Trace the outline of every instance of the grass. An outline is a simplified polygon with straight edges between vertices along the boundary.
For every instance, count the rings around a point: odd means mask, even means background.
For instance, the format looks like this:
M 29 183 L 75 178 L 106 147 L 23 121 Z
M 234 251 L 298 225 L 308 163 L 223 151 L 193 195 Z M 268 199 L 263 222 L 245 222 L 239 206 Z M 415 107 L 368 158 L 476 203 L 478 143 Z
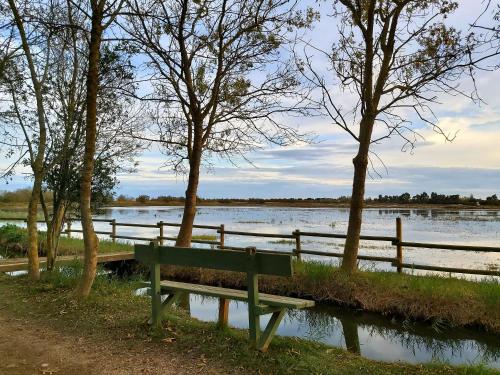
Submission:
M 493 279 L 486 279 L 481 282 L 475 282 L 461 279 L 427 275 L 419 276 L 389 272 L 359 271 L 353 275 L 348 276 L 332 265 L 320 262 L 304 261 L 295 263 L 295 275 L 291 278 L 261 276 L 259 285 L 262 292 L 309 298 L 319 301 L 416 321 L 425 321 L 430 323 L 443 322 L 450 326 L 475 327 L 495 333 L 500 333 L 500 284 Z M 245 288 L 245 278 L 237 273 L 209 270 L 197 270 L 178 268 L 165 268 L 165 275 L 181 280 L 237 288 Z
M 166 316 L 167 322 L 162 330 L 150 331 L 145 324 L 149 313 L 149 303 L 146 297 L 136 296 L 132 293 L 139 285 L 137 280 L 125 281 L 98 275 L 91 295 L 83 301 L 75 299 L 72 291 L 81 272 L 80 266 L 75 264 L 71 267 L 51 273 L 43 273 L 40 281 L 32 284 L 25 276 L 15 277 L 0 276 L 0 297 L 2 312 L 33 323 L 46 325 L 66 335 L 77 337 L 85 336 L 91 346 L 93 339 L 98 340 L 104 337 L 115 342 L 125 342 L 136 348 L 137 358 L 140 362 L 145 340 L 159 347 L 166 345 L 175 352 L 181 353 L 190 352 L 211 362 L 221 364 L 230 373 L 237 369 L 241 373 L 264 374 L 437 374 L 498 374 L 498 372 L 481 366 L 465 366 L 457 367 L 444 364 L 413 365 L 402 363 L 387 363 L 366 359 L 338 348 L 294 338 L 275 337 L 267 354 L 249 349 L 245 331 L 233 329 L 217 330 L 214 324 L 197 321 L 180 310 L 172 310 Z
M 23 257 L 27 248 L 27 233 L 25 228 L 22 228 L 12 224 L 7 224 L 0 227 L 0 248 L 2 255 L 6 255 L 9 257 Z M 62 234 L 59 241 L 58 255 L 74 255 L 83 253 L 84 244 L 82 239 L 76 238 L 69 238 L 64 234 Z M 113 243 L 112 240 L 101 239 L 99 243 L 99 253 L 129 252 L 133 251 L 133 245 L 121 242 Z M 39 235 L 39 240 L 42 247 L 42 255 L 43 252 L 46 233 L 40 230 Z M 21 246 L 13 247 L 14 244 L 18 244 Z
M 63 235 L 60 237 L 59 250 L 59 255 L 66 255 L 79 254 L 83 253 L 83 240 L 78 238 L 69 238 Z M 99 244 L 99 253 L 129 252 L 133 252 L 134 248 L 132 244 L 128 243 L 119 242 L 113 243 L 112 240 L 100 239 Z
M 14 209 L 4 210 L 0 209 L 0 219 L 21 219 L 26 219 L 27 215 L 26 210 L 25 208 L 19 207 L 19 209 Z M 37 215 L 37 220 L 44 220 L 43 214 L 40 211 Z
M 216 241 L 218 240 L 217 236 L 213 235 L 193 235 L 192 238 L 194 240 L 211 241 Z

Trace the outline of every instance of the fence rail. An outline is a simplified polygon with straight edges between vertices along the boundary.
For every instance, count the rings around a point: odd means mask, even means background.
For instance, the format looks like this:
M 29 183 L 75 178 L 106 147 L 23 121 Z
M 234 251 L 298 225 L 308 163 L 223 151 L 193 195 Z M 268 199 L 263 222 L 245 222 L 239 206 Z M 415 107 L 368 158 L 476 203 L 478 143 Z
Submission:
M 444 250 L 495 253 L 500 253 L 500 247 L 461 245 L 428 243 L 403 241 L 403 233 L 401 217 L 396 219 L 396 236 L 383 236 L 361 235 L 359 239 L 367 241 L 389 242 L 396 248 L 395 257 L 391 257 L 364 255 L 358 255 L 356 259 L 380 262 L 386 262 L 396 268 L 397 272 L 402 273 L 404 269 L 412 269 L 454 273 L 482 275 L 496 276 L 500 277 L 500 270 L 496 269 L 490 270 L 435 266 L 429 265 L 408 263 L 404 262 L 403 251 L 404 247 L 417 248 L 440 249 Z M 300 260 L 303 255 L 309 255 L 342 258 L 344 253 L 320 251 L 302 248 L 301 241 L 302 237 L 314 237 L 346 239 L 346 234 L 326 233 L 301 231 L 297 229 L 290 234 L 236 231 L 226 230 L 224 224 L 218 226 L 210 225 L 200 225 L 196 224 L 192 226 L 197 229 L 203 229 L 214 230 L 219 236 L 218 240 L 193 239 L 191 243 L 207 244 L 220 249 L 245 251 L 245 247 L 230 246 L 225 243 L 225 236 L 229 235 L 268 238 L 292 239 L 296 245 L 290 252 Z M 114 219 L 92 219 L 96 222 L 109 222 L 112 231 L 96 231 L 96 234 L 108 235 L 114 243 L 118 239 L 122 239 L 139 241 L 156 242 L 162 245 L 167 241 L 176 241 L 177 237 L 164 235 L 164 227 L 180 227 L 181 224 L 160 221 L 155 224 L 130 223 L 118 222 Z M 146 237 L 117 235 L 117 227 L 147 228 L 159 230 L 159 235 L 154 237 Z M 76 219 L 67 220 L 65 232 L 70 238 L 72 233 L 81 233 L 82 230 L 70 228 Z M 26 221 L 25 218 L 0 218 L 3 221 Z M 258 251 L 272 253 L 283 253 L 283 251 L 264 249 L 258 249 Z

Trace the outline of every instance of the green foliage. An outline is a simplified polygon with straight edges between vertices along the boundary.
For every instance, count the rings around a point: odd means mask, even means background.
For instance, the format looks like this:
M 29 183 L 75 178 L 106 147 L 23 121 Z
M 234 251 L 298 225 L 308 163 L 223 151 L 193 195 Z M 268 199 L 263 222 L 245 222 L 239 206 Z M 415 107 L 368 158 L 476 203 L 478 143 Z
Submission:
M 25 229 L 12 224 L 7 224 L 0 227 L 0 245 L 5 245 L 15 243 L 20 243 L 24 244 L 27 240 L 27 233 Z

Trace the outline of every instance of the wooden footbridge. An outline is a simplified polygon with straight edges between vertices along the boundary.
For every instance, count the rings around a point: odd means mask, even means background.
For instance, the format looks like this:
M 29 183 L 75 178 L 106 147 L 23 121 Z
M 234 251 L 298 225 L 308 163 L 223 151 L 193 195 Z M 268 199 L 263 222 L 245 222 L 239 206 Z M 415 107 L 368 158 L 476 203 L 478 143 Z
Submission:
M 0 272 L 10 272 L 26 270 L 28 267 L 28 258 L 13 258 L 9 259 L 0 259 Z M 110 262 L 130 260 L 134 259 L 134 252 L 118 252 L 116 253 L 99 254 L 97 258 L 97 263 L 106 263 Z M 58 265 L 71 263 L 76 260 L 82 260 L 84 256 L 80 255 L 72 255 L 68 256 L 57 256 L 57 263 Z M 40 257 L 40 267 L 46 266 L 46 257 Z

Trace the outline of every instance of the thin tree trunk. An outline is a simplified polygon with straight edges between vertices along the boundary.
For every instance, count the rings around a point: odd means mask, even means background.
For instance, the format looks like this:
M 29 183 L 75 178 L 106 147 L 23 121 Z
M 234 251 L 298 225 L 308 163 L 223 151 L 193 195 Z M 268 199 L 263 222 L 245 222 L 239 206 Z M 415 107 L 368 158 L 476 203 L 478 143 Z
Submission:
M 47 270 L 50 271 L 54 269 L 55 264 L 57 256 L 59 241 L 64 221 L 66 206 L 64 202 L 59 202 L 55 208 L 51 219 L 47 224 Z
M 80 205 L 82 229 L 84 240 L 84 268 L 81 280 L 76 293 L 83 298 L 89 295 L 96 274 L 97 262 L 98 239 L 95 233 L 92 219 L 91 204 L 91 186 L 94 167 L 94 159 L 96 143 L 97 103 L 97 97 L 99 81 L 99 71 L 100 49 L 102 34 L 102 9 L 97 8 L 93 10 L 92 18 L 91 39 L 89 49 L 89 64 L 87 78 L 87 91 L 86 102 L 87 106 L 86 115 L 86 131 L 84 161 L 83 165 L 81 189 L 81 200 Z
M 362 216 L 364 203 L 365 185 L 368 162 L 368 156 L 372 130 L 374 121 L 367 119 L 363 119 L 360 125 L 360 141 L 357 156 L 353 159 L 354 171 L 353 185 L 350 206 L 350 210 L 347 234 L 341 268 L 344 272 L 351 273 L 357 269 L 357 257 L 359 249 L 359 245 L 362 222 Z
M 191 243 L 193 226 L 196 214 L 197 202 L 197 194 L 199 182 L 199 177 L 201 162 L 201 141 L 200 144 L 196 146 L 193 150 L 192 160 L 190 162 L 190 167 L 188 185 L 186 190 L 184 210 L 180 228 L 176 242 L 176 246 L 185 247 L 190 247 Z
M 42 181 L 42 177 L 35 175 L 35 179 L 28 207 L 27 225 L 28 243 L 28 274 L 31 279 L 36 280 L 40 278 L 40 269 L 38 251 L 38 242 L 37 219 L 39 198 L 41 190 Z
M 20 35 L 22 47 L 26 58 L 35 95 L 37 112 L 38 125 L 39 129 L 37 150 L 35 155 L 30 139 L 26 138 L 30 153 L 31 164 L 34 177 L 34 182 L 28 210 L 27 224 L 28 238 L 28 259 L 29 264 L 28 273 L 31 278 L 37 280 L 40 276 L 38 250 L 37 215 L 39 199 L 42 187 L 42 183 L 44 171 L 43 166 L 45 154 L 47 132 L 45 122 L 45 117 L 42 90 L 42 86 L 38 78 L 22 18 L 19 13 L 14 0 L 7 0 L 13 15 L 15 23 Z

